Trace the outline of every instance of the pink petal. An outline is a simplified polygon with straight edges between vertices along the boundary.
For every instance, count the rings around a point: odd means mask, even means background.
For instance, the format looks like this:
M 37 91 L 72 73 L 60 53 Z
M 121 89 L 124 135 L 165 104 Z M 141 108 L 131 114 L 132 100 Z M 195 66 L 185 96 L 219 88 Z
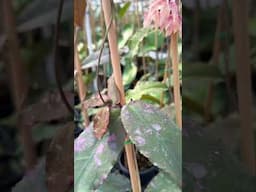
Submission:
M 177 32 L 181 32 L 181 16 L 179 12 L 179 9 L 177 5 L 175 0 L 152 0 L 150 4 L 148 12 L 144 15 L 144 27 L 148 27 L 151 25 L 158 29 L 159 29 L 164 32 L 167 36 L 172 34 L 173 33 Z

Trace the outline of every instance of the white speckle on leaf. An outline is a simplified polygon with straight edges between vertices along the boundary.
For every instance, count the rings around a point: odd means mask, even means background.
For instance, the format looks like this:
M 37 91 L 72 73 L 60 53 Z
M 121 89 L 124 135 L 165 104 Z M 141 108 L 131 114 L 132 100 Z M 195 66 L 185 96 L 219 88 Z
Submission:
M 130 113 L 128 109 L 127 110 L 127 106 L 124 106 L 122 109 L 121 115 L 123 119 L 124 118 L 125 120 L 129 120 Z
M 74 145 L 74 151 L 76 152 L 80 152 L 84 150 L 85 150 L 86 146 L 86 139 L 82 137 L 80 139 L 79 137 L 75 140 Z
M 100 155 L 103 153 L 104 149 L 104 145 L 102 143 L 97 147 L 96 152 L 94 158 L 95 162 L 97 166 L 100 166 L 102 163 L 99 157 L 99 155 Z
M 154 111 L 152 109 L 148 108 L 144 110 L 146 111 L 144 112 L 149 113 L 154 113 Z
M 103 174 L 100 178 L 100 184 L 104 184 L 103 183 L 106 179 L 107 178 L 107 174 Z
M 100 159 L 96 156 L 95 155 L 94 159 L 97 166 L 100 166 L 102 163 Z
M 136 136 L 135 139 L 136 143 L 141 146 L 144 145 L 146 144 L 144 143 L 146 143 L 144 138 L 140 136 Z
M 152 129 L 148 129 L 144 132 L 148 134 L 153 134 L 153 133 Z
M 145 105 L 144 107 L 144 111 L 147 113 L 154 113 L 154 111 L 150 105 Z
M 104 144 L 101 143 L 97 148 L 96 150 L 96 154 L 101 154 L 103 152 L 104 148 Z
M 151 182 L 150 185 L 151 183 L 152 188 L 156 188 L 156 187 L 155 183 Z
M 143 153 L 144 156 L 148 157 L 149 156 L 149 152 L 145 151 Z
M 162 129 L 160 125 L 158 124 L 154 124 L 152 125 L 153 129 L 155 129 L 156 131 L 160 131 Z
M 141 135 L 141 131 L 138 129 L 137 128 L 135 132 L 137 135 Z

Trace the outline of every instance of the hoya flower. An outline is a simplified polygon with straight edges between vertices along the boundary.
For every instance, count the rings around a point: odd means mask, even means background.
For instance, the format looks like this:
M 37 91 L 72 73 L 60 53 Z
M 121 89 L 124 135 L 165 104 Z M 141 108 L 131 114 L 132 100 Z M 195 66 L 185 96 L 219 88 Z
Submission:
M 181 32 L 181 25 L 182 21 L 180 11 L 179 13 L 179 8 L 176 2 L 176 0 L 152 0 L 150 4 L 148 12 L 145 13 L 144 20 L 144 27 L 148 27 L 152 25 L 156 28 L 160 29 L 161 31 L 165 32 L 166 36 L 168 36 L 172 34 L 177 32 Z

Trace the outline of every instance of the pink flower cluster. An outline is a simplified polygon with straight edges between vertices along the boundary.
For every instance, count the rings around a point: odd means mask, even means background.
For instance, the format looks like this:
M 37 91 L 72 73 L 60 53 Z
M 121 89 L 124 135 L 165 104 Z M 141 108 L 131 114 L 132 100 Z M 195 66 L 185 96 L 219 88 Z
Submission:
M 170 36 L 172 34 L 177 32 L 181 32 L 182 20 L 178 5 L 177 6 L 176 0 L 154 0 L 150 2 L 149 11 L 145 13 L 144 20 L 144 27 L 148 27 L 152 25 L 156 28 L 160 29 L 161 31 L 165 32 L 166 36 Z

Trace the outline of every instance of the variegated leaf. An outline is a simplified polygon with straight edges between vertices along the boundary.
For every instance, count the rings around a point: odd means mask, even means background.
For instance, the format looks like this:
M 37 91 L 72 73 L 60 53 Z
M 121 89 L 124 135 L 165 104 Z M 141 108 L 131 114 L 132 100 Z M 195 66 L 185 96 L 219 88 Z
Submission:
M 132 141 L 143 155 L 149 158 L 152 163 L 171 175 L 174 182 L 180 186 L 181 184 L 181 164 L 182 159 L 181 136 L 181 131 L 173 121 L 170 117 L 163 112 L 157 107 L 153 105 L 147 104 L 141 101 L 134 101 L 123 107 L 121 112 L 121 116 L 122 122 L 129 136 Z
M 94 136 L 92 124 L 83 131 L 80 135 L 75 141 L 74 146 L 74 174 L 75 178 L 74 183 L 74 192 L 89 192 L 98 189 L 104 181 L 115 163 L 119 154 L 122 150 L 125 137 L 125 132 L 122 126 L 120 116 L 120 110 L 112 110 L 110 117 L 109 131 L 99 140 Z

